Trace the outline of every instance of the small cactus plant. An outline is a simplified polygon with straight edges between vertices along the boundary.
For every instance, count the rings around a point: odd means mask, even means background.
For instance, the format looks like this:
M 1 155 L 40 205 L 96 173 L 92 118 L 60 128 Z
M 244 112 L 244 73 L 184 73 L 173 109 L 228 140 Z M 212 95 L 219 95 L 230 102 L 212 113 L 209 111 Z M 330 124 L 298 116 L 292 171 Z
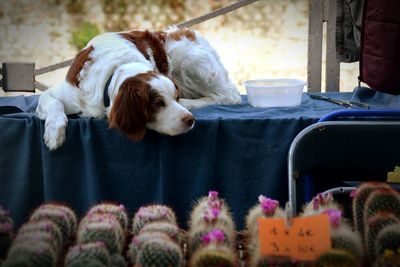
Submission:
M 172 240 L 178 244 L 181 244 L 183 239 L 182 234 L 180 230 L 177 225 L 172 224 L 168 222 L 151 222 L 149 223 L 144 225 L 140 231 L 140 233 L 145 232 L 159 232 L 167 234 L 171 239 Z
M 386 183 L 378 182 L 367 182 L 359 186 L 356 191 L 352 194 L 353 196 L 352 206 L 353 214 L 354 225 L 357 232 L 358 231 L 361 235 L 363 241 L 364 239 L 364 219 L 365 203 L 370 194 L 374 191 L 380 188 L 390 188 Z
M 332 249 L 328 251 L 321 254 L 316 260 L 314 266 L 317 267 L 339 267 L 337 266 L 344 267 L 359 267 L 360 265 L 359 261 L 350 253 L 344 250 L 336 249 Z
M 396 251 L 386 250 L 384 254 L 383 255 L 379 255 L 372 266 L 375 267 L 399 267 L 400 265 L 400 248 Z
M 132 227 L 132 234 L 137 235 L 144 225 L 150 222 L 161 221 L 163 221 L 171 223 L 176 225 L 176 218 L 174 213 L 169 207 L 162 205 L 150 205 L 145 207 L 141 207 L 136 213 L 133 220 Z
M 232 267 L 236 266 L 236 256 L 231 248 L 223 244 L 217 243 L 211 243 L 211 244 L 198 249 L 192 256 L 190 260 L 190 266 L 195 267 Z
M 190 265 L 199 267 L 204 266 L 234 266 L 237 262 L 234 246 L 236 241 L 236 236 L 234 223 L 228 207 L 223 199 L 219 198 L 217 191 L 210 191 L 207 197 L 201 198 L 194 207 L 191 214 L 189 224 L 190 227 L 188 235 L 188 245 L 190 257 Z
M 387 250 L 396 252 L 396 250 L 400 256 L 400 222 L 398 222 L 398 223 L 390 225 L 387 226 L 382 229 L 378 234 L 375 241 L 375 245 L 374 254 L 377 255 L 384 255 L 385 251 L 387 251 Z
M 111 254 L 116 253 L 121 253 L 124 245 L 125 236 L 120 224 L 114 216 L 106 214 L 90 214 L 81 221 L 79 227 L 77 237 L 77 243 L 82 244 L 100 241 L 104 243 Z
M 364 212 L 364 225 L 368 219 L 372 217 L 379 212 L 386 212 L 393 213 L 396 217 L 400 218 L 400 193 L 393 189 L 389 188 L 384 188 L 375 190 L 370 194 L 365 203 Z
M 372 217 L 368 219 L 366 223 L 365 236 L 365 242 L 366 250 L 370 259 L 374 259 L 377 255 L 373 252 L 375 252 L 375 242 L 377 237 L 381 230 L 390 225 L 396 224 L 400 223 L 400 221 L 393 214 L 385 212 L 379 212 Z
M 162 266 L 181 267 L 183 260 L 183 255 L 180 247 L 174 242 L 169 239 L 152 239 L 143 243 L 142 248 L 138 251 L 137 260 L 137 265 L 145 267 Z
M 248 214 L 245 219 L 246 223 L 246 229 L 249 235 L 256 235 L 258 231 L 257 222 L 257 218 L 269 218 L 267 217 L 276 218 L 283 218 L 285 215 L 283 209 L 279 207 L 279 202 L 275 200 L 266 197 L 262 195 L 258 197 L 259 202 L 249 210 Z
M 143 248 L 143 244 L 149 241 L 154 240 L 170 240 L 170 238 L 167 234 L 160 232 L 140 232 L 139 234 L 133 237 L 129 245 L 128 251 L 127 252 L 127 256 L 130 261 L 133 265 L 137 263 L 138 263 L 138 255 L 142 248 Z
M 303 207 L 303 211 L 301 215 L 302 216 L 309 216 L 317 214 L 320 214 L 327 210 L 341 210 L 341 209 L 333 197 L 331 193 L 324 195 L 323 194 L 319 194 L 315 197 L 309 203 Z
M 250 265 L 256 267 L 272 267 L 270 266 L 277 267 L 291 267 L 296 266 L 291 258 L 287 256 L 261 256 L 255 261 L 258 262 L 254 265 Z
M 63 243 L 62 234 L 59 228 L 54 222 L 50 220 L 44 219 L 45 220 L 34 222 L 29 222 L 21 226 L 19 230 L 18 231 L 17 235 L 24 235 L 27 233 L 43 232 L 47 232 L 51 234 L 52 240 L 53 238 L 55 243 L 56 242 L 62 246 L 64 245 Z
M 0 205 L 0 259 L 6 258 L 5 257 L 12 242 L 13 226 L 13 222 L 10 216 L 8 211 L 4 210 Z
M 30 217 L 29 221 L 34 222 L 45 220 L 50 220 L 54 222 L 59 228 L 62 234 L 63 244 L 69 245 L 72 237 L 76 230 L 77 220 L 75 213 L 68 207 L 63 205 L 49 203 L 51 204 L 45 204 L 36 209 Z
M 335 229 L 331 229 L 331 243 L 333 249 L 338 249 L 346 251 L 352 254 L 357 261 L 360 262 L 362 261 L 364 253 L 362 252 L 364 251 L 363 246 L 360 235 L 356 232 L 352 230 L 350 226 L 346 224 L 342 224 Z
M 13 242 L 17 244 L 26 243 L 30 243 L 34 244 L 37 240 L 38 241 L 44 242 L 50 245 L 58 257 L 58 255 L 60 255 L 62 248 L 62 243 L 49 232 L 41 231 L 31 231 L 33 232 L 29 232 L 21 233 L 19 232 Z
M 87 215 L 92 214 L 111 214 L 116 217 L 120 224 L 122 229 L 126 232 L 128 225 L 128 217 L 126 209 L 123 205 L 118 205 L 110 203 L 102 203 L 97 205 L 96 205 L 90 209 L 87 213 Z
M 39 267 L 49 267 L 56 266 L 57 260 L 57 255 L 52 246 L 48 242 L 42 241 L 34 241 L 32 240 L 28 242 L 19 242 L 12 245 L 7 255 L 7 259 L 3 262 L 2 267 L 32 266 Z
M 89 266 L 108 267 L 110 264 L 110 255 L 104 243 L 100 242 L 93 242 L 91 243 L 81 244 L 73 246 L 69 249 L 64 262 L 65 267 L 82 267 Z

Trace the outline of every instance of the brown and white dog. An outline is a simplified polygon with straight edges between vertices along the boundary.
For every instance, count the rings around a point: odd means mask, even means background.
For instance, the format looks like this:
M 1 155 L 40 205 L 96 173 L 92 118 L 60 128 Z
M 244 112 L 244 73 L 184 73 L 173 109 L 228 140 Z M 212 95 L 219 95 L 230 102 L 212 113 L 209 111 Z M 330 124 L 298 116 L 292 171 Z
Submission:
M 137 141 L 143 138 L 147 128 L 172 136 L 184 133 L 193 128 L 195 119 L 188 110 L 213 104 L 233 104 L 240 103 L 240 94 L 228 77 L 227 72 L 220 61 L 216 52 L 199 33 L 191 30 L 172 28 L 162 32 L 136 31 L 101 34 L 92 39 L 87 45 L 75 58 L 64 81 L 52 87 L 40 95 L 37 111 L 38 117 L 45 120 L 44 141 L 50 150 L 55 150 L 64 143 L 68 114 L 79 114 L 84 117 L 102 118 L 107 116 L 110 128 L 118 128 L 131 139 Z

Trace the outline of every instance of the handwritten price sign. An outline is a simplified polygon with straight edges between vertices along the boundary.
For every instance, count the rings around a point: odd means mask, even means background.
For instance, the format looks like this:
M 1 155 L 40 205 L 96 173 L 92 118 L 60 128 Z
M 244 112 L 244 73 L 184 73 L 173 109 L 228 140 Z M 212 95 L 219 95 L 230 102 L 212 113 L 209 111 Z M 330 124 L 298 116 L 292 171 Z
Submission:
M 259 218 L 258 221 L 259 230 L 260 250 L 261 255 L 268 255 L 289 256 L 298 260 L 314 260 L 322 253 L 330 249 L 331 248 L 330 225 L 328 215 L 324 214 L 314 216 L 293 218 L 291 227 L 287 228 L 283 218 Z

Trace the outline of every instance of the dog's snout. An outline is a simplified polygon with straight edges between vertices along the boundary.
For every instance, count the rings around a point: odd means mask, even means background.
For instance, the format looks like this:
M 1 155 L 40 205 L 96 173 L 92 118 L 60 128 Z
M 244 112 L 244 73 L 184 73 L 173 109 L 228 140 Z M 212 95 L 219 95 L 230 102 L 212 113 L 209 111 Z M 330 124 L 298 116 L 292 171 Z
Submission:
M 182 119 L 182 120 L 187 127 L 189 128 L 193 126 L 195 122 L 195 119 L 193 115 L 185 115 Z

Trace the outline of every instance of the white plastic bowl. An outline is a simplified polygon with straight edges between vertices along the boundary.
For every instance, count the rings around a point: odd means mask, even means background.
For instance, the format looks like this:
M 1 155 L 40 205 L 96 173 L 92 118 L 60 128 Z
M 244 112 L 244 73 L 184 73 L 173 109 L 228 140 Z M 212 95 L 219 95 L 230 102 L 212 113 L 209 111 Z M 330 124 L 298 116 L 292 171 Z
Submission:
M 255 107 L 282 107 L 297 106 L 301 104 L 302 97 L 302 93 L 304 88 L 305 82 L 301 80 L 297 79 L 260 79 L 256 80 L 248 80 L 244 81 L 244 85 L 246 89 L 249 104 Z

